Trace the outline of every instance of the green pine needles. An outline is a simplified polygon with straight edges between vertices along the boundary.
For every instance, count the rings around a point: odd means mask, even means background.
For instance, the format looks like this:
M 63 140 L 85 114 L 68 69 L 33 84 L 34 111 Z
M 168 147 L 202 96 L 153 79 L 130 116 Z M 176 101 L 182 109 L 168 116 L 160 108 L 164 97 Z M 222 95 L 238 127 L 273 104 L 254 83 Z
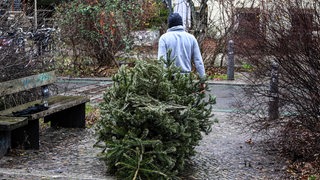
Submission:
M 104 93 L 104 101 L 100 104 L 101 114 L 101 118 L 97 124 L 97 135 L 98 141 L 96 145 L 104 148 L 102 154 L 110 172 L 115 175 L 120 179 L 128 179 L 132 180 L 141 179 L 178 179 L 179 173 L 184 169 L 186 160 L 195 154 L 194 149 L 202 138 L 202 132 L 209 133 L 213 122 L 211 110 L 212 106 L 215 102 L 215 97 L 201 93 L 200 82 L 194 74 L 181 74 L 180 69 L 173 64 L 173 60 L 161 61 L 138 61 L 134 68 L 129 68 L 123 65 L 113 78 L 114 84 Z

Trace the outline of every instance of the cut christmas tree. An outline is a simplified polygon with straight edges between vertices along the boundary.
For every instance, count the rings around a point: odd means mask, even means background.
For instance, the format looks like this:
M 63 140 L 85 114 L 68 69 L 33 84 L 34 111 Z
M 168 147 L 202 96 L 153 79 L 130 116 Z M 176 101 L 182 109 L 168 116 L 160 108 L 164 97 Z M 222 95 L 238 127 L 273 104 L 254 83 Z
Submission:
M 124 65 L 119 69 L 118 73 L 113 76 L 113 85 L 107 89 L 104 95 L 104 101 L 100 104 L 101 118 L 96 125 L 97 139 L 96 146 L 104 148 L 102 153 L 110 173 L 114 174 L 121 179 L 174 179 L 178 178 L 179 174 L 185 167 L 185 161 L 195 154 L 195 146 L 197 146 L 202 138 L 203 134 L 211 132 L 211 128 L 213 121 L 211 109 L 215 101 L 215 97 L 204 93 L 199 84 L 207 82 L 198 80 L 197 76 L 193 73 L 187 74 L 180 73 L 180 69 L 174 65 L 172 59 L 159 61 L 138 61 L 133 69 Z

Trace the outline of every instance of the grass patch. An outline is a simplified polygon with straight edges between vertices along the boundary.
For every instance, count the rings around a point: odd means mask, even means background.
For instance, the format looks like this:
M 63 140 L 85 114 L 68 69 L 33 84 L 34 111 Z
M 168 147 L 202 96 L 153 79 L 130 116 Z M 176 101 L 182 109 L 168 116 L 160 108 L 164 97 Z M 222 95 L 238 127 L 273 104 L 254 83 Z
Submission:
M 98 107 L 95 107 L 89 104 L 86 104 L 86 127 L 90 128 L 91 127 L 96 123 L 100 116 L 100 112 Z

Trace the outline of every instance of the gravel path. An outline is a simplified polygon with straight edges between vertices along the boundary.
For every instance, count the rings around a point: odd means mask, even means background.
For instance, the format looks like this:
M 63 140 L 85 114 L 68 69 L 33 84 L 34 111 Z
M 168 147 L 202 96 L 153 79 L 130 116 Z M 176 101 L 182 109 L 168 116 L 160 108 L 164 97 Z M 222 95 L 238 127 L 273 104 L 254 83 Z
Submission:
M 241 130 L 242 128 L 235 125 L 228 116 L 230 114 L 216 112 L 214 117 L 218 118 L 219 123 L 215 124 L 213 127 L 212 133 L 204 137 L 199 146 L 196 148 L 198 153 L 192 160 L 194 169 L 194 179 L 209 180 L 215 179 L 220 180 L 240 180 L 253 179 L 257 180 L 259 179 L 263 180 L 270 179 L 289 179 L 288 174 L 286 174 L 286 165 L 285 160 L 280 157 L 276 150 L 266 143 L 266 141 L 261 137 L 253 137 L 248 133 L 243 133 Z
M 209 135 L 205 135 L 199 146 L 195 149 L 199 152 L 192 159 L 190 168 L 183 178 L 189 180 L 224 180 L 237 179 L 241 180 L 248 179 L 289 179 L 285 173 L 286 165 L 272 149 L 265 144 L 262 138 L 252 138 L 249 134 L 241 133 L 241 129 L 233 124 L 228 117 L 228 113 L 222 113 L 216 112 L 215 117 L 220 121 L 213 126 L 213 131 Z M 115 179 L 104 172 L 106 168 L 104 164 L 98 157 L 99 149 L 92 148 L 95 141 L 92 128 L 83 130 L 77 129 L 54 129 L 46 127 L 41 131 L 40 150 L 38 151 L 30 150 L 26 151 L 20 150 L 15 150 L 0 160 L 0 179 L 22 179 L 26 180 L 43 179 L 111 179 Z
M 106 168 L 104 164 L 98 157 L 99 149 L 93 147 L 95 141 L 92 129 L 54 129 L 46 127 L 41 131 L 40 140 L 40 150 L 14 150 L 0 160 L 0 178 L 5 179 L 23 179 L 27 180 L 40 179 L 113 179 L 105 174 L 105 170 Z
M 213 125 L 212 132 L 208 135 L 204 135 L 203 139 L 200 144 L 196 149 L 198 153 L 191 160 L 190 165 L 181 179 L 185 180 L 247 180 L 290 179 L 286 173 L 286 164 L 284 159 L 282 159 L 274 148 L 268 144 L 266 140 L 261 137 L 252 137 L 250 133 L 246 133 L 242 132 L 242 127 L 237 126 L 229 117 L 230 113 L 222 112 L 214 112 L 215 116 L 219 122 Z M 17 180 L 59 179 L 100 180 L 113 180 L 114 178 L 106 173 L 106 168 L 103 161 L 98 158 L 99 149 L 93 147 L 95 140 L 94 133 L 92 128 L 82 129 L 53 129 L 43 125 L 40 136 L 40 150 L 13 150 L 7 155 L 0 159 L 0 180 L 7 180 L 12 179 Z M 230 96 L 223 90 L 222 94 L 213 91 L 214 94 L 219 94 L 217 101 L 226 102 Z M 99 98 L 90 98 L 98 102 Z M 92 97 L 96 97 L 93 93 Z

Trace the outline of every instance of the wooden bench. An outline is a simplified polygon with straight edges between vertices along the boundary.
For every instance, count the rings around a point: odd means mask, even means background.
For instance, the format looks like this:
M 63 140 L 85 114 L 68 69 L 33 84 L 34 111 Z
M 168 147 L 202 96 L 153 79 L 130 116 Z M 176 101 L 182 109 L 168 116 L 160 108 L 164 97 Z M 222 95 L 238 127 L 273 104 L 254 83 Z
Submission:
M 43 119 L 45 123 L 50 122 L 51 127 L 83 128 L 85 128 L 85 103 L 90 101 L 90 99 L 84 96 L 73 96 L 55 95 L 9 108 L 0 111 L 0 157 L 6 154 L 9 149 L 19 146 L 22 146 L 26 149 L 39 149 L 39 120 Z M 0 96 L 8 95 L 40 87 L 44 88 L 51 84 L 55 83 L 56 79 L 54 71 L 47 72 L 18 79 L 11 80 L 4 82 L 0 82 Z M 30 107 L 34 107 L 37 105 L 43 105 L 44 100 L 48 103 L 47 109 L 35 113 L 22 115 L 18 117 L 14 115 L 14 112 L 20 112 Z

